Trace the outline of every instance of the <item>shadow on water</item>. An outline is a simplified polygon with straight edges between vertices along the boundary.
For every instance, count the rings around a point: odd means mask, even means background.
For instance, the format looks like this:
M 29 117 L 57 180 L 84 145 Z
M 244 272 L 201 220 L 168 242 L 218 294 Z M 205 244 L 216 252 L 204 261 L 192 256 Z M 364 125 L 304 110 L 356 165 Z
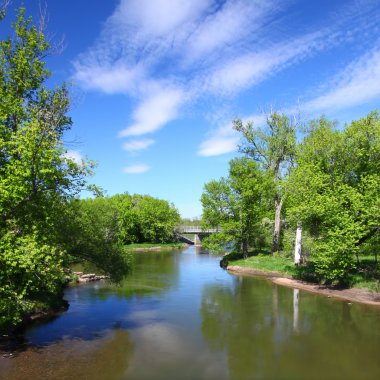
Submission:
M 178 252 L 139 252 L 135 257 L 134 270 L 119 284 L 114 284 L 107 282 L 98 282 L 70 287 L 65 291 L 65 298 L 70 304 L 68 311 L 36 321 L 24 331 L 20 331 L 18 335 L 0 340 L 0 355 L 7 356 L 15 356 L 24 351 L 44 347 L 65 339 L 90 341 L 99 339 L 114 329 L 131 329 L 139 326 L 139 321 L 125 318 L 137 307 L 140 313 L 146 310 L 151 310 L 155 308 L 158 302 L 157 298 L 159 294 L 166 291 L 175 285 L 178 280 Z
M 130 340 L 128 330 L 140 327 L 140 320 L 126 317 L 136 312 L 146 314 L 157 306 L 157 297 L 175 285 L 178 280 L 178 252 L 167 253 L 163 252 L 140 252 L 135 257 L 134 270 L 118 285 L 105 282 L 97 282 L 68 288 L 64 294 L 70 306 L 67 312 L 37 321 L 22 334 L 4 341 L 0 345 L 2 352 L 0 359 L 0 379 L 40 379 L 43 372 L 43 378 L 56 379 L 74 378 L 109 379 L 120 379 L 128 368 L 128 363 L 133 351 L 133 345 Z M 153 314 L 150 323 L 161 323 Z

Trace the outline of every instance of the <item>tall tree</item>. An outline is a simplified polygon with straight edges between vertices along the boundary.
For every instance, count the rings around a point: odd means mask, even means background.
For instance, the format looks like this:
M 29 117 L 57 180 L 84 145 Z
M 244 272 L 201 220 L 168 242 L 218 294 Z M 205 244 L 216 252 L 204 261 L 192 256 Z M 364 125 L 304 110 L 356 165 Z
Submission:
M 271 111 L 266 117 L 266 124 L 261 127 L 256 126 L 251 122 L 244 124 L 241 119 L 234 120 L 234 129 L 241 133 L 243 137 L 243 141 L 239 147 L 240 151 L 258 163 L 262 169 L 270 175 L 274 183 L 275 189 L 273 200 L 274 204 L 274 223 L 271 253 L 273 253 L 279 250 L 281 229 L 281 214 L 285 196 L 283 182 L 288 175 L 294 163 L 296 143 L 296 130 L 299 124 L 298 119 L 289 117 L 283 114 Z
M 21 8 L 13 25 L 13 36 L 0 41 L 0 236 L 0 323 L 14 321 L 20 318 L 20 315 L 31 307 L 31 300 L 38 298 L 48 300 L 50 296 L 54 297 L 59 290 L 63 276 L 65 253 L 64 248 L 55 241 L 55 234 L 58 228 L 54 217 L 62 211 L 66 200 L 81 189 L 85 183 L 85 176 L 91 170 L 86 164 L 78 165 L 72 160 L 65 158 L 62 144 L 63 133 L 71 127 L 72 121 L 66 114 L 69 107 L 68 91 L 65 84 L 51 91 L 44 85 L 51 74 L 45 66 L 44 57 L 49 53 L 49 44 L 45 39 L 44 34 L 33 25 L 32 20 L 25 17 L 25 10 Z M 1 17 L 6 15 L 3 9 Z
M 380 196 L 380 116 L 375 112 L 348 125 L 342 130 L 336 129 L 334 124 L 323 118 L 312 122 L 307 136 L 300 145 L 297 157 L 297 166 L 290 177 L 288 190 L 291 194 L 289 209 L 315 239 L 314 253 L 311 258 L 321 279 L 331 282 L 337 281 L 343 283 L 349 282 L 350 273 L 355 265 L 355 257 L 370 243 L 370 251 L 377 252 L 379 248 L 376 238 L 379 234 Z
M 268 194 L 271 194 L 272 188 L 271 183 L 267 176 L 263 172 L 259 170 L 258 165 L 250 159 L 244 157 L 235 159 L 230 162 L 229 178 L 222 178 L 218 181 L 212 181 L 206 184 L 201 199 L 203 208 L 202 223 L 205 228 L 212 227 L 220 227 L 221 232 L 211 235 L 208 241 L 209 247 L 214 249 L 218 246 L 222 247 L 230 243 L 235 243 L 235 250 L 242 253 L 245 258 L 248 254 L 248 248 L 253 243 L 260 233 L 262 229 L 261 222 L 268 210 Z

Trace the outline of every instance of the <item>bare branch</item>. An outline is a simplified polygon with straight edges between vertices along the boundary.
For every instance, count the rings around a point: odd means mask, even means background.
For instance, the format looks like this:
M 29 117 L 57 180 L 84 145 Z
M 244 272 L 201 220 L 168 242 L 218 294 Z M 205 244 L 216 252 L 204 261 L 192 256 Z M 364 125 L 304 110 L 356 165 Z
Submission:
M 0 6 L 1 10 L 5 11 L 10 4 L 11 4 L 13 0 L 2 0 L 0 4 L 1 4 Z

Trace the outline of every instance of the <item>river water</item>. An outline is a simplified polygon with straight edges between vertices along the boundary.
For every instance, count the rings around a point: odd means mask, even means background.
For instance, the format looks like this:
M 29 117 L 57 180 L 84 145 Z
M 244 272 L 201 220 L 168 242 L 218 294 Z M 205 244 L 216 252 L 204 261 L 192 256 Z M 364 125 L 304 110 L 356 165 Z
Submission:
M 98 282 L 67 289 L 65 297 L 70 303 L 69 310 L 52 320 L 32 326 L 26 333 L 24 345 L 0 358 L 0 379 L 40 379 L 81 379 L 98 380 L 139 379 L 191 380 L 204 379 L 266 379 L 380 379 L 380 308 L 354 304 L 275 285 L 265 278 L 242 277 L 229 274 L 218 266 L 220 258 L 207 254 L 194 246 L 181 251 L 138 253 L 135 271 L 118 287 Z

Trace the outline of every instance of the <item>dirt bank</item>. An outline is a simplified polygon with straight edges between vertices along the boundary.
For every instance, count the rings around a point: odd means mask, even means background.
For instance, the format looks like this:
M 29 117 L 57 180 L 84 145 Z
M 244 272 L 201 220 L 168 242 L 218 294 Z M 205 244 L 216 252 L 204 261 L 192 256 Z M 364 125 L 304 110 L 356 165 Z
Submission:
M 296 288 L 319 294 L 325 295 L 325 296 L 364 304 L 380 306 L 380 293 L 373 293 L 363 289 L 354 288 L 346 289 L 341 289 L 331 288 L 323 285 L 313 284 L 291 278 L 278 272 L 265 272 L 252 268 L 230 265 L 226 267 L 228 271 L 234 274 L 257 276 L 262 276 L 266 277 L 276 284 L 293 288 Z

